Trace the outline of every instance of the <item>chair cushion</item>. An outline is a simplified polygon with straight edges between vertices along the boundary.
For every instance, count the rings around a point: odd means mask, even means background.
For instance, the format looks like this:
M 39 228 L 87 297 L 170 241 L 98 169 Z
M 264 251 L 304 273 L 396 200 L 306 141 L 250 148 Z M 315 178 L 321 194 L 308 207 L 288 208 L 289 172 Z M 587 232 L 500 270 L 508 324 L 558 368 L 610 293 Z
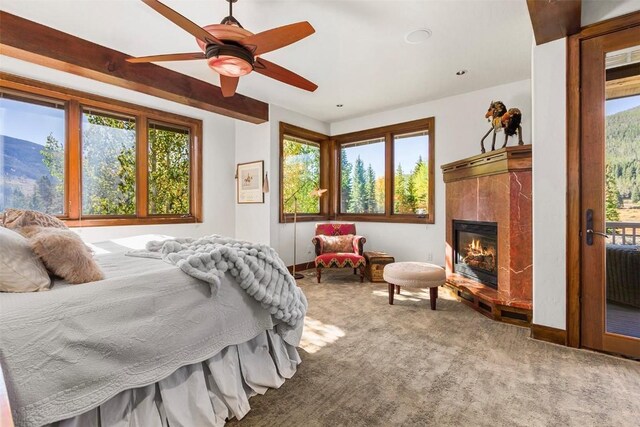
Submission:
M 315 262 L 316 267 L 333 268 L 342 268 L 346 267 L 357 268 L 365 265 L 365 260 L 363 256 L 352 253 L 327 253 L 316 257 Z
M 322 235 L 318 236 L 322 241 L 322 253 L 354 253 L 353 243 L 354 235 L 348 234 L 349 235 L 337 236 L 330 236 Z
M 354 223 L 316 223 L 315 235 L 327 235 L 331 236 L 346 235 L 350 234 L 355 235 L 356 233 L 356 228 Z
M 400 286 L 411 287 L 434 287 L 439 286 L 445 283 L 446 274 L 444 269 L 436 265 L 427 263 L 415 262 L 399 262 L 386 265 L 383 272 L 383 277 L 386 282 Z

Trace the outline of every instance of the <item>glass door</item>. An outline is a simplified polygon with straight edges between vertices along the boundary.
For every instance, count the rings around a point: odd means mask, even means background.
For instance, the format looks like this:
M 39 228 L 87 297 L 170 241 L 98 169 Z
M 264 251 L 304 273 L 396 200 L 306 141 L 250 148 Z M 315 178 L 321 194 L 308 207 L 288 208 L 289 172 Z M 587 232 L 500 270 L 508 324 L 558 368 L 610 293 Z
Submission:
M 640 358 L 640 43 L 640 26 L 629 29 L 583 41 L 581 51 L 582 70 L 581 139 L 581 155 L 582 235 L 581 339 L 583 347 Z

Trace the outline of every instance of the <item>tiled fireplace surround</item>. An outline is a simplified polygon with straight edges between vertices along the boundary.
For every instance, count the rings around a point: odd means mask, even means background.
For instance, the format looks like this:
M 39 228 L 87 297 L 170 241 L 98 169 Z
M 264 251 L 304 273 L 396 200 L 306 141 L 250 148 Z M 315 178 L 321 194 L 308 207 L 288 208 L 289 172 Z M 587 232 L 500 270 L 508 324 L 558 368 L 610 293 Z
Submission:
M 532 198 L 531 145 L 505 148 L 465 159 L 442 166 L 446 190 L 446 251 L 447 287 L 463 302 L 491 318 L 528 326 L 531 322 L 532 298 Z M 496 222 L 498 229 L 498 291 L 453 272 L 454 241 L 453 219 L 471 221 Z

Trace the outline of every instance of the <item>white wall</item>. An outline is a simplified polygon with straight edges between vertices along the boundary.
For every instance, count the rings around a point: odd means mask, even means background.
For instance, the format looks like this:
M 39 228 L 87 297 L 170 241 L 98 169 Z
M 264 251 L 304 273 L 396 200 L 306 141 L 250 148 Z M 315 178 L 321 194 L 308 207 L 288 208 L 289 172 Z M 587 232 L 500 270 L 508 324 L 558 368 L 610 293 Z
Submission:
M 269 122 L 258 125 L 245 122 L 237 121 L 235 128 L 235 157 L 236 163 L 243 163 L 264 160 L 264 170 L 268 172 L 269 180 L 273 190 L 277 191 L 277 181 L 273 181 L 270 171 L 270 126 Z M 235 232 L 235 238 L 259 243 L 270 244 L 270 196 L 266 193 L 264 203 L 256 204 L 236 204 L 238 199 L 234 200 L 236 217 Z
M 235 170 L 235 150 L 234 145 L 235 133 L 234 120 L 216 114 L 140 93 L 4 56 L 0 56 L 0 70 L 25 77 L 78 90 L 194 118 L 201 119 L 203 123 L 203 223 L 195 224 L 106 227 L 86 227 L 74 229 L 88 242 L 94 242 L 112 238 L 125 237 L 141 234 L 163 234 L 175 236 L 198 236 L 215 233 L 230 235 L 235 231 L 235 217 L 233 207 L 235 200 L 234 174 Z
M 480 139 L 490 127 L 484 116 L 491 100 L 501 100 L 510 108 L 517 107 L 523 112 L 523 121 L 522 125 L 525 145 L 531 143 L 531 80 L 523 80 L 451 97 L 387 111 L 331 124 L 331 134 L 335 135 L 434 116 L 435 122 L 435 224 L 410 224 L 357 222 L 358 233 L 367 237 L 366 248 L 372 250 L 382 250 L 393 254 L 398 261 L 412 260 L 433 262 L 444 266 L 445 250 L 445 213 L 444 184 L 441 171 L 441 165 L 480 153 Z M 490 150 L 490 136 L 484 144 Z M 513 137 L 508 144 L 518 144 Z M 499 135 L 497 142 L 503 140 Z
M 582 26 L 588 25 L 625 14 L 640 10 L 640 0 L 588 0 L 582 2 L 582 13 L 581 20 Z
M 566 38 L 533 47 L 532 74 L 533 136 L 534 145 L 533 158 L 533 300 L 533 323 L 565 330 L 566 317 L 566 139 Z

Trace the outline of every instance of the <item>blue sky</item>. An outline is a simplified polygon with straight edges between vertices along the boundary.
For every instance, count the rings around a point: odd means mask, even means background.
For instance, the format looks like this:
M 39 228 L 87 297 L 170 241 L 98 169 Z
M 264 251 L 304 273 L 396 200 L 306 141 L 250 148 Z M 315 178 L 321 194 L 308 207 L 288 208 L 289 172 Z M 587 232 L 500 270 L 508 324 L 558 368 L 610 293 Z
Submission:
M 640 95 L 606 101 L 605 104 L 606 116 L 611 115 L 621 111 L 627 110 L 636 107 L 640 106 Z
M 0 98 L 0 134 L 30 141 L 41 145 L 45 144 L 47 136 L 51 133 L 59 142 L 64 142 L 65 138 L 64 109 L 58 109 L 14 100 L 5 98 Z
M 400 163 L 404 172 L 409 173 L 412 171 L 419 156 L 422 155 L 423 160 L 428 160 L 428 135 L 420 136 L 402 138 L 397 144 L 394 155 L 395 157 L 394 171 Z M 370 163 L 377 177 L 384 176 L 385 172 L 384 157 L 384 141 L 380 141 L 382 142 L 354 147 L 346 150 L 347 160 L 353 165 L 356 159 L 359 155 L 367 169 Z

